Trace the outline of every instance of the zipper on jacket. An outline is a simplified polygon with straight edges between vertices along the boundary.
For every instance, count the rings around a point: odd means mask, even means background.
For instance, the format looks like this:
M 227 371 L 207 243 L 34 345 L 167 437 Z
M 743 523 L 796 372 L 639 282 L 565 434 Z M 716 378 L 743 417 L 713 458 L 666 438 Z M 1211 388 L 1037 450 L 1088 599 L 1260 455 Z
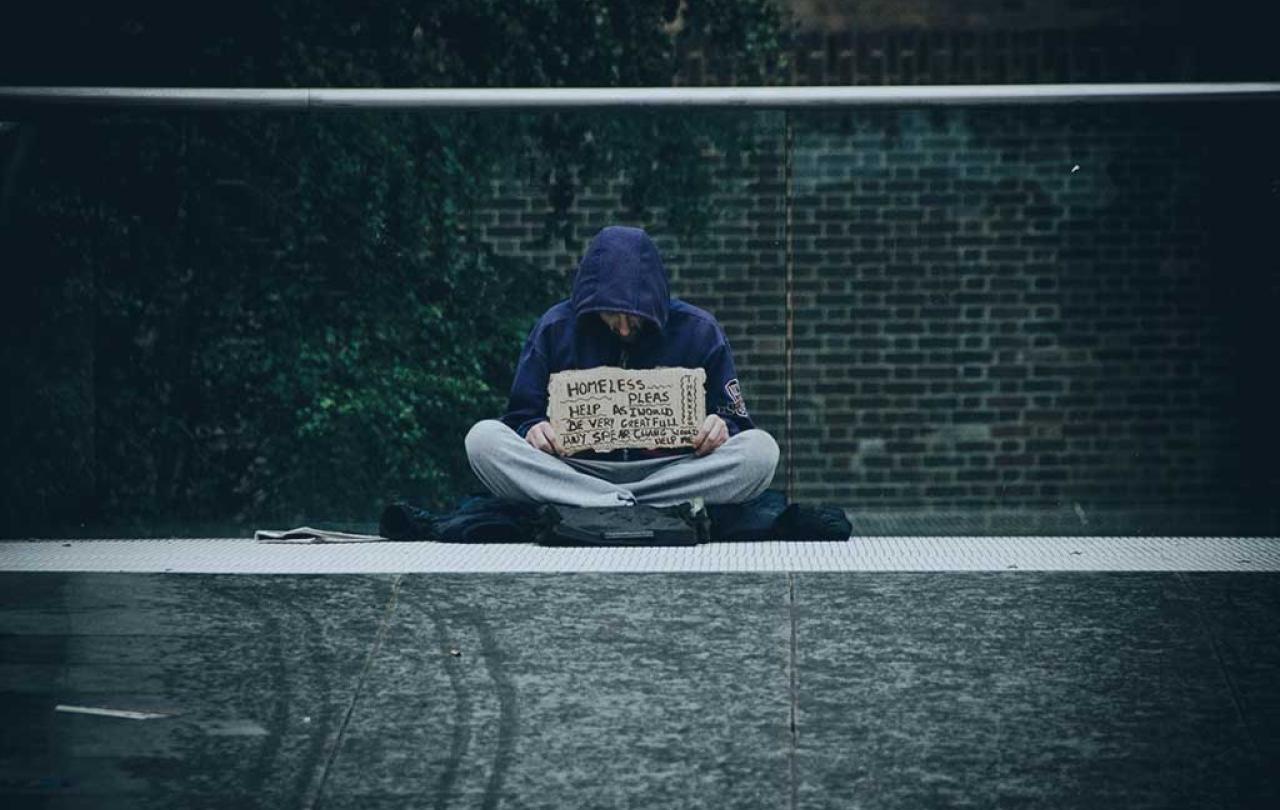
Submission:
M 619 360 L 621 368 L 626 369 L 628 361 L 628 354 L 625 344 L 621 348 L 620 360 Z M 629 461 L 629 448 L 623 448 L 623 462 Z

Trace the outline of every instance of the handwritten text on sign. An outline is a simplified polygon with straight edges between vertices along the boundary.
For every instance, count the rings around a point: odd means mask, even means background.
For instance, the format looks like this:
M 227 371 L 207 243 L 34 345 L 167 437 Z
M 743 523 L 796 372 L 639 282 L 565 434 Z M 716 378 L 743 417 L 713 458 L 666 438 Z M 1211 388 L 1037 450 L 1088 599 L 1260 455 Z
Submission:
M 667 448 L 689 446 L 705 418 L 705 369 L 667 368 L 644 370 L 598 367 L 591 369 L 560 372 L 550 375 L 548 417 L 565 451 L 569 455 L 586 450 L 605 452 L 621 448 Z

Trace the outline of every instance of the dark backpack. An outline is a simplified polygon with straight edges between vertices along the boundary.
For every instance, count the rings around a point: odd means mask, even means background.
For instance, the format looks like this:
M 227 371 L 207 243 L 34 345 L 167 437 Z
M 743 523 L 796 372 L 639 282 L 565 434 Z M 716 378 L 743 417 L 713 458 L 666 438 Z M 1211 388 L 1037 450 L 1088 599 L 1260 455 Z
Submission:
M 552 546 L 577 545 L 600 546 L 676 546 L 695 545 L 710 539 L 711 524 L 705 508 L 688 503 L 664 507 L 642 505 L 611 507 L 574 507 L 551 504 L 543 506 L 539 512 L 538 527 L 535 538 L 539 544 Z

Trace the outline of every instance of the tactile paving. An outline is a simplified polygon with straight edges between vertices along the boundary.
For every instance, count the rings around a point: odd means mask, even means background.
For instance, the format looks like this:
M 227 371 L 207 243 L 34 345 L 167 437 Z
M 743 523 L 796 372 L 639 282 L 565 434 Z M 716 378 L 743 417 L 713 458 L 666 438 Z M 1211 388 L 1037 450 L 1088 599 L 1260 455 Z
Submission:
M 593 548 L 549 548 L 526 543 L 482 545 L 395 542 L 327 545 L 265 545 L 246 538 L 108 540 L 40 540 L 0 542 L 0 570 L 62 572 L 154 572 L 247 574 L 635 572 L 1042 571 L 1280 571 L 1280 537 L 1032 536 L 879 536 L 852 538 L 846 542 L 714 543 L 691 547 Z

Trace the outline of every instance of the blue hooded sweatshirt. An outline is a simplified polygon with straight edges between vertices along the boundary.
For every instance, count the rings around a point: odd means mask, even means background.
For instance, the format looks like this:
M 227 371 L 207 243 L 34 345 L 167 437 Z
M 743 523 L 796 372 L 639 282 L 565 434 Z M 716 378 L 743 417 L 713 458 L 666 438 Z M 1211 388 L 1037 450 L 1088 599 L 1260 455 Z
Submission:
M 731 435 L 755 427 L 746 410 L 728 341 L 713 315 L 670 295 L 667 274 L 656 247 L 643 229 L 615 226 L 605 228 L 591 241 L 574 278 L 571 297 L 552 306 L 532 328 L 521 353 L 503 422 L 523 437 L 536 423 L 547 420 L 548 380 L 553 372 L 609 366 L 637 369 L 664 367 L 704 368 L 706 372 L 706 413 L 721 415 Z M 634 343 L 626 344 L 611 331 L 597 313 L 609 311 L 638 315 L 644 325 Z M 580 452 L 574 458 L 602 460 L 626 460 L 690 453 L 692 448 L 619 450 L 610 453 Z

